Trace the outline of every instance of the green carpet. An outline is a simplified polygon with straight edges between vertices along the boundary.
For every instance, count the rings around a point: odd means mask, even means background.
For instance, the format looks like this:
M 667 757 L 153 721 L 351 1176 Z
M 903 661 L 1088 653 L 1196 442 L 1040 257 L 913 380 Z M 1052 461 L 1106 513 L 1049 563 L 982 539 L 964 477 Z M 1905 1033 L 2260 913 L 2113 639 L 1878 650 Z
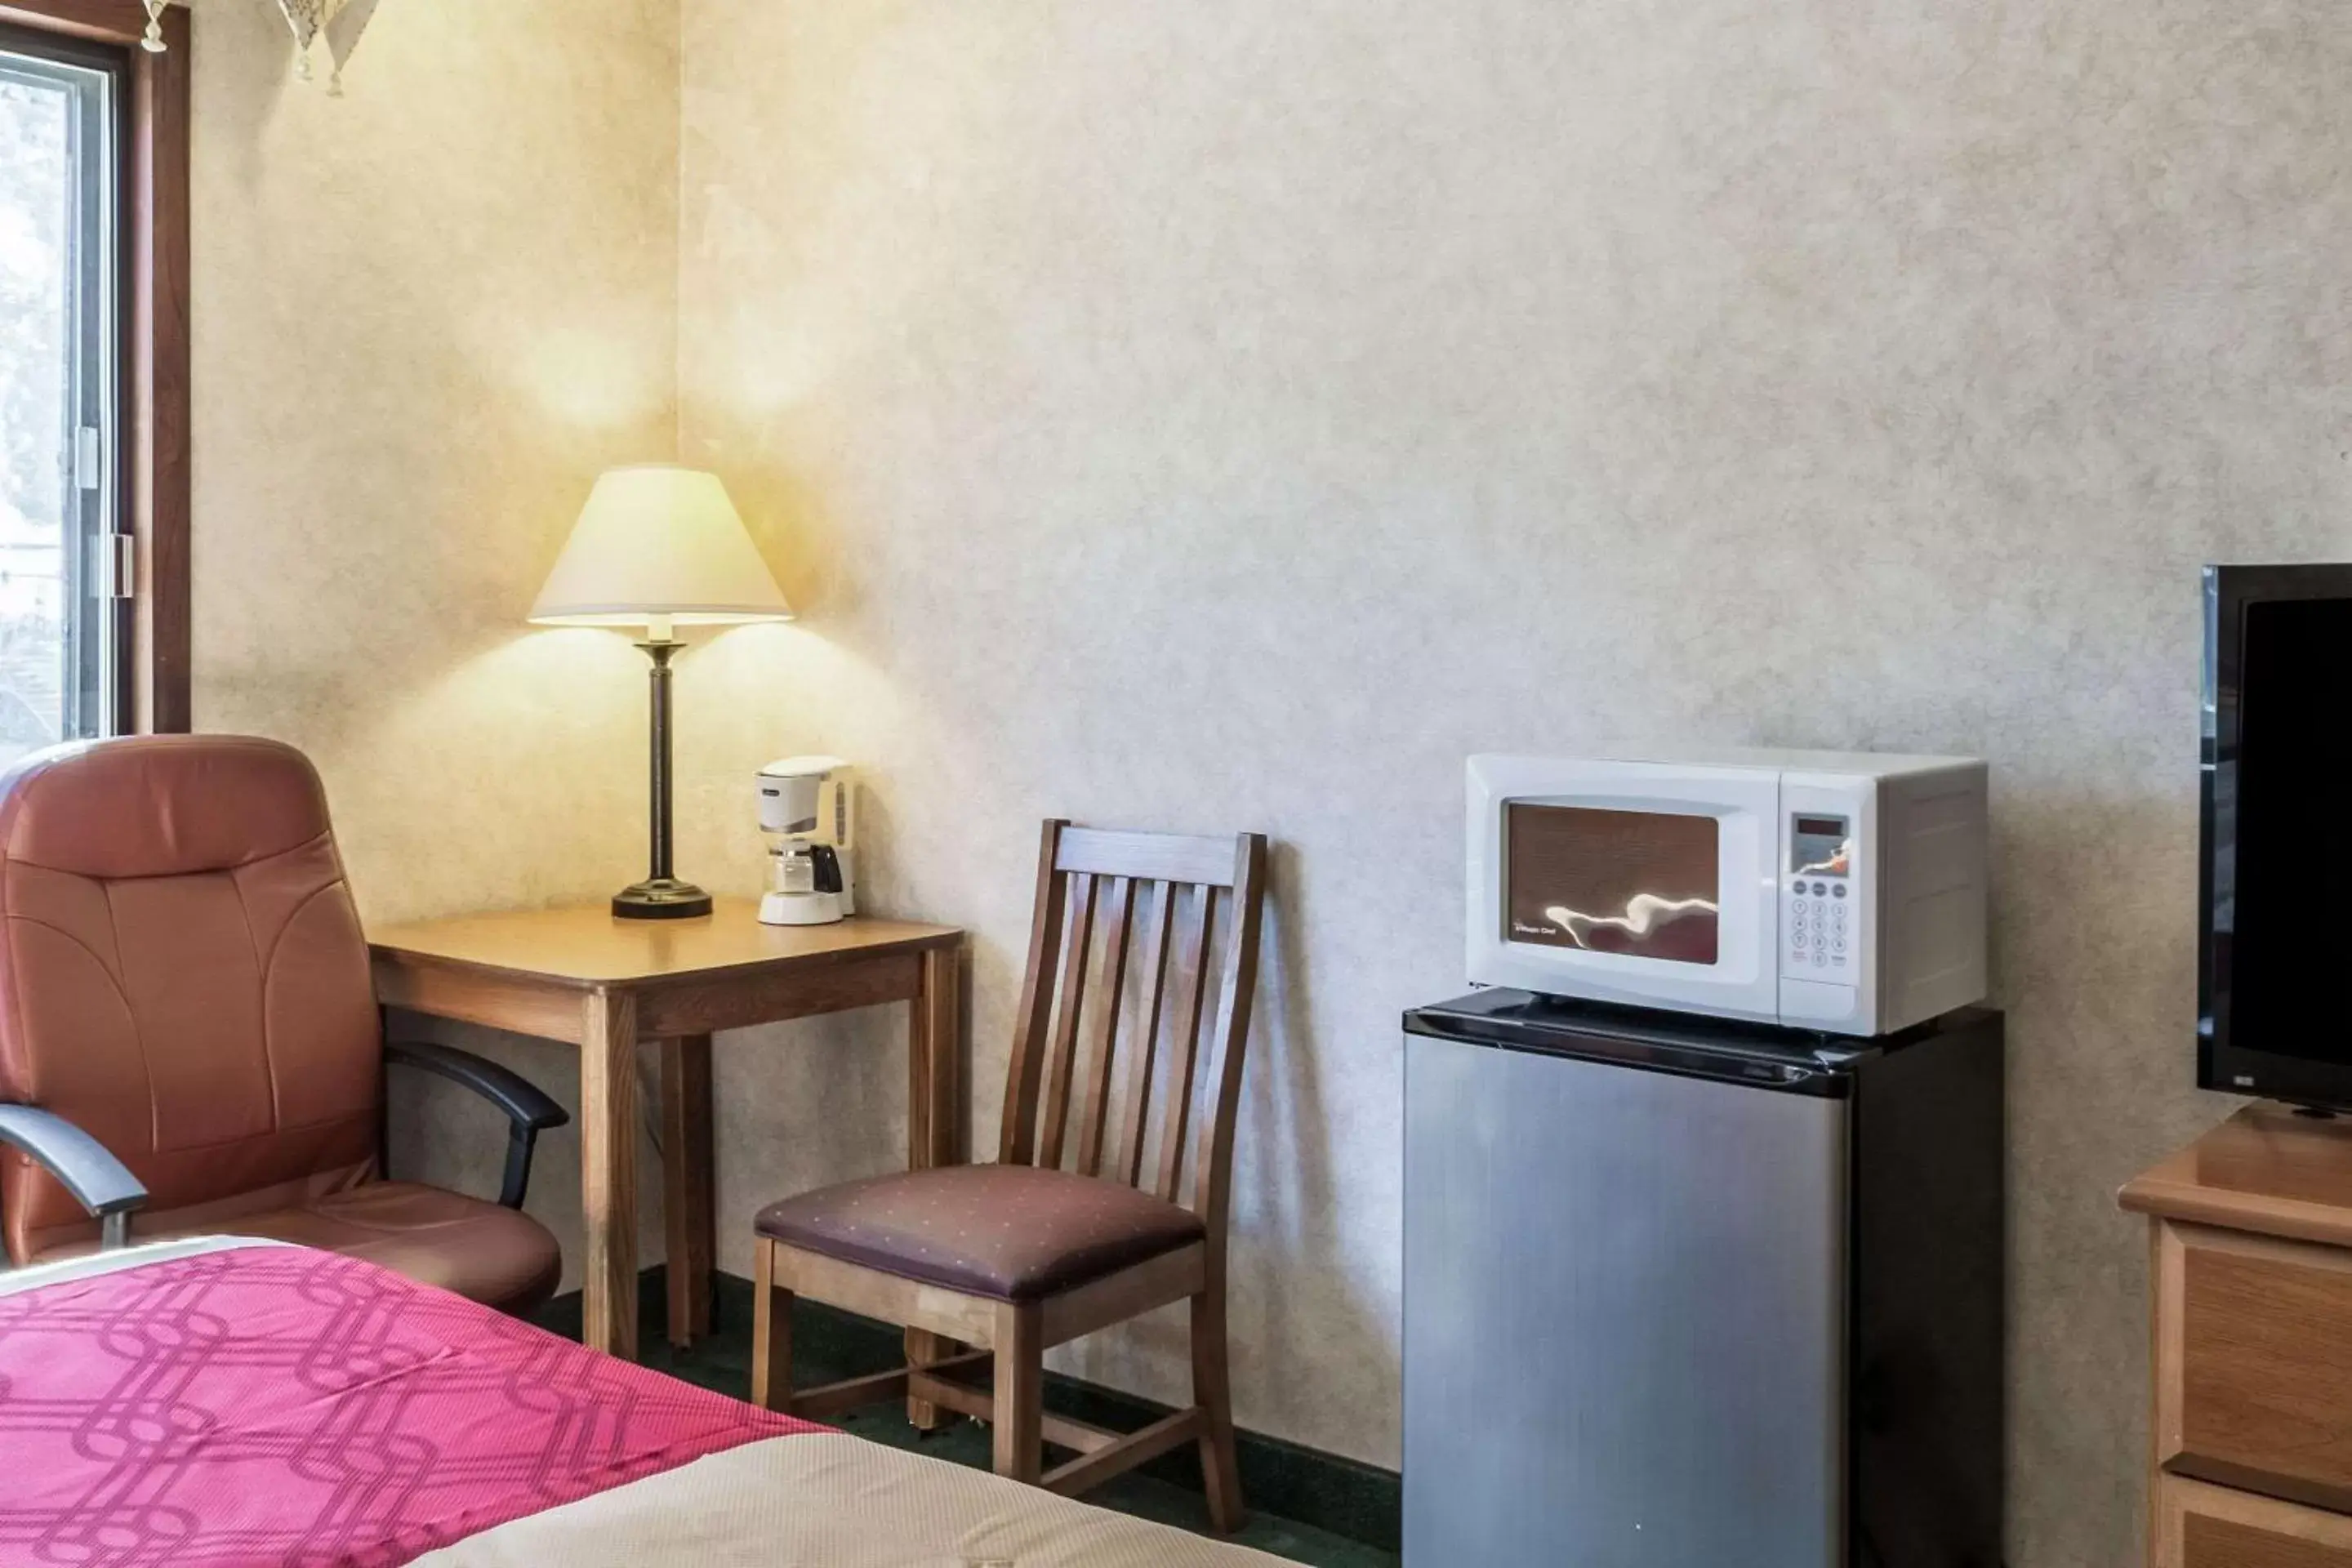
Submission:
M 721 1312 L 718 1332 L 690 1352 L 677 1352 L 662 1338 L 660 1308 L 647 1301 L 643 1364 L 738 1399 L 749 1394 L 751 1339 L 748 1312 Z M 1249 1524 L 1232 1540 L 1282 1558 L 1328 1568 L 1397 1568 L 1398 1555 L 1319 1529 L 1252 1510 Z M 898 1405 L 879 1404 L 830 1423 L 869 1439 L 980 1469 L 990 1468 L 991 1446 L 987 1428 L 963 1420 L 927 1438 L 916 1432 Z M 1129 1472 L 1087 1494 L 1088 1502 L 1199 1533 L 1211 1534 L 1201 1493 L 1144 1474 Z M 795 1383 L 803 1387 L 878 1370 L 871 1365 L 827 1364 L 827 1335 L 796 1333 Z M 579 1300 L 576 1295 L 557 1300 L 540 1317 L 543 1326 L 575 1338 L 579 1331 Z

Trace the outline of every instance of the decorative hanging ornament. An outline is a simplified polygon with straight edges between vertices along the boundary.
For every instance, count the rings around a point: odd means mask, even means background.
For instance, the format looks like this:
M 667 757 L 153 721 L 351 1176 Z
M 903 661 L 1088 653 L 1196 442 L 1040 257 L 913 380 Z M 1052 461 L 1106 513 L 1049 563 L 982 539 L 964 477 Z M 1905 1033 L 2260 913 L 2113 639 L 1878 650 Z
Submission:
M 306 81 L 313 77 L 310 52 L 330 11 L 329 0 L 278 0 L 294 37 L 296 74 Z
M 328 94 L 339 98 L 342 93 L 341 79 L 343 68 L 357 47 L 376 10 L 380 0 L 334 0 L 321 30 L 331 59 L 331 75 Z
M 330 96 L 342 96 L 341 72 L 372 19 L 379 0 L 276 0 L 293 37 L 296 75 L 307 80 L 314 77 L 312 56 L 319 40 L 324 37 L 331 65 Z M 162 54 L 167 47 L 161 19 L 173 0 L 139 0 L 148 19 L 141 43 L 146 51 Z

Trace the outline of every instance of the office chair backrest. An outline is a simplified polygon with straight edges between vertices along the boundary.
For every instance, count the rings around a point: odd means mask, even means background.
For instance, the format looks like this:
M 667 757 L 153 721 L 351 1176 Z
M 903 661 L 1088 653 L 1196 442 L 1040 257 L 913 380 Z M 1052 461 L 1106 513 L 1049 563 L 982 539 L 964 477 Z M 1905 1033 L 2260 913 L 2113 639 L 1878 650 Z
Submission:
M 379 1153 L 382 1037 L 365 943 L 338 857 L 319 776 L 301 752 L 273 741 L 226 736 L 165 736 L 69 744 L 28 756 L 0 780 L 0 1100 L 53 1110 L 100 1140 L 139 1176 L 152 1194 L 142 1226 L 219 1225 L 369 1179 Z M 0 1154 L 0 1231 L 17 1261 L 95 1226 L 64 1190 L 14 1151 Z

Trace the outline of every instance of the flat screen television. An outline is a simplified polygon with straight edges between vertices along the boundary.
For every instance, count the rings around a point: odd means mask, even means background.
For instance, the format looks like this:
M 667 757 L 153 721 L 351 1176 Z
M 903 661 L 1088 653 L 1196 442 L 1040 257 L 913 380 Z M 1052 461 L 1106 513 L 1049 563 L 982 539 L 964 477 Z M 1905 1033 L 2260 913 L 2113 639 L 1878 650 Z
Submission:
M 2199 1085 L 2319 1108 L 2352 1109 L 2352 564 L 2207 567 L 2202 763 Z

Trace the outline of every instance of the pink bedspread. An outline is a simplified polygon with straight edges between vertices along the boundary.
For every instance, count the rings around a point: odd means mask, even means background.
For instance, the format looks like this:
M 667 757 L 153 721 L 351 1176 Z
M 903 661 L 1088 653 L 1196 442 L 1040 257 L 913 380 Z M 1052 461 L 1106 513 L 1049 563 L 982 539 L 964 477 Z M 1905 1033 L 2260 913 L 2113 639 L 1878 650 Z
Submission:
M 761 1438 L 816 1429 L 597 1353 L 363 1262 L 297 1248 L 248 1248 L 183 1258 L 0 1297 L 0 1563 L 205 1568 L 397 1564 L 470 1534 Z

